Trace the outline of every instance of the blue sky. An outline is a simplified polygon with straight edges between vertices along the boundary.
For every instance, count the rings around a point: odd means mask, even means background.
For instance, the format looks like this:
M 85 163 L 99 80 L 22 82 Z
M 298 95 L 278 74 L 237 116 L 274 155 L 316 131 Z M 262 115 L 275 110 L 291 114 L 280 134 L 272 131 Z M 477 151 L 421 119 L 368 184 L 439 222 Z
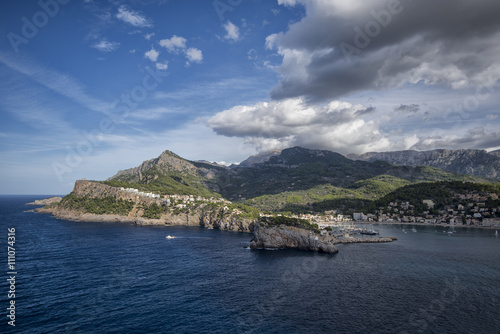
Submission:
M 136 166 L 168 149 L 188 159 L 233 162 L 238 162 L 257 152 L 296 145 L 348 153 L 410 149 L 459 148 L 500 149 L 498 80 L 500 76 L 499 24 L 489 14 L 498 9 L 496 1 L 443 0 L 439 6 L 428 0 L 418 2 L 396 1 L 287 0 L 153 1 L 42 0 L 2 2 L 0 6 L 0 114 L 1 194 L 64 194 L 70 192 L 76 178 L 105 180 L 119 170 Z

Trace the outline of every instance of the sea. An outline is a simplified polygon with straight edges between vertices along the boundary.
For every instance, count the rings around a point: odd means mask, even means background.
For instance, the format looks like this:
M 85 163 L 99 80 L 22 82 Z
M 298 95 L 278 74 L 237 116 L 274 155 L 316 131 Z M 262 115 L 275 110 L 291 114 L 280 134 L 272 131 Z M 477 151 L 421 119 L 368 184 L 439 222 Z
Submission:
M 0 196 L 0 258 L 2 263 L 0 303 L 1 313 L 0 333 L 325 333 L 500 333 L 500 239 L 493 230 L 465 228 L 451 228 L 428 226 L 374 225 L 382 236 L 396 236 L 398 240 L 391 243 L 338 245 L 339 253 L 332 255 L 289 250 L 249 250 L 251 234 L 207 229 L 198 227 L 136 226 L 132 224 L 75 222 L 26 211 L 34 208 L 26 203 L 46 196 Z M 8 244 L 11 229 L 16 243 Z M 9 254 L 13 267 L 8 268 Z M 176 239 L 165 239 L 170 234 Z

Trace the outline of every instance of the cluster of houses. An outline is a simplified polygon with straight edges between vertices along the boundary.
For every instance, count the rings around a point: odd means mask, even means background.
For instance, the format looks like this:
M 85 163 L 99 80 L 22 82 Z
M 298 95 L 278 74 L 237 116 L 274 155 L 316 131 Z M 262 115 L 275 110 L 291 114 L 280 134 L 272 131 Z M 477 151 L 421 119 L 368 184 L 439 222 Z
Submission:
M 309 220 L 308 221 L 312 223 L 317 223 L 320 227 L 324 224 L 327 224 L 324 226 L 330 226 L 333 222 L 333 224 L 344 223 L 351 223 L 353 220 L 351 216 L 338 213 L 334 210 L 328 211 L 321 215 L 317 214 L 303 214 L 295 215 L 297 214 L 287 215 L 287 217 Z M 273 215 L 265 214 L 261 213 L 260 216 L 264 217 L 275 216 Z M 276 215 L 281 217 L 281 214 Z
M 120 190 L 135 194 L 135 195 L 152 198 L 160 198 L 160 195 L 148 192 L 147 193 L 139 191 L 138 189 L 130 188 L 123 188 L 123 186 Z
M 353 213 L 353 220 L 358 221 L 389 222 L 414 223 L 439 224 L 446 224 L 460 226 L 473 226 L 500 227 L 500 207 L 486 207 L 486 201 L 490 198 L 495 200 L 499 197 L 494 193 L 483 194 L 471 193 L 457 195 L 457 199 L 459 199 L 461 204 L 448 205 L 438 211 L 434 210 L 435 204 L 432 199 L 422 200 L 429 210 L 424 211 L 421 215 L 408 214 L 413 212 L 414 207 L 407 202 L 392 202 L 386 207 L 379 207 L 375 214 Z
M 196 202 L 214 203 L 223 204 L 231 204 L 231 202 L 226 200 L 222 198 L 216 198 L 212 197 L 208 198 L 200 196 L 188 195 L 164 195 L 163 198 L 167 205 L 174 204 L 176 208 L 185 208 L 192 204 Z
M 200 196 L 188 195 L 163 195 L 163 196 L 149 192 L 142 192 L 137 189 L 133 188 L 125 188 L 121 187 L 120 190 L 140 196 L 155 199 L 161 200 L 165 205 L 175 205 L 175 207 L 180 209 L 188 207 L 192 203 L 199 202 L 212 203 L 227 204 L 231 204 L 231 202 L 222 198 L 216 198 L 212 197 L 208 198 Z M 227 210 L 227 206 L 223 207 Z

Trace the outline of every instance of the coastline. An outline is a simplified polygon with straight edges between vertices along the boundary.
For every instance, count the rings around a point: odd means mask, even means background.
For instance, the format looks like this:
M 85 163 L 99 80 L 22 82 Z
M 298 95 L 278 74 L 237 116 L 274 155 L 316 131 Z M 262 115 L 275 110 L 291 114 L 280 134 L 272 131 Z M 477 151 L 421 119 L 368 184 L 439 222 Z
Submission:
M 39 208 L 34 208 L 33 212 L 41 214 L 49 214 L 56 218 L 72 221 L 83 222 L 111 222 L 128 223 L 140 226 L 201 226 L 210 229 L 217 229 L 230 231 L 251 233 L 253 230 L 254 221 L 249 219 L 236 219 L 230 216 L 223 218 L 214 217 L 208 214 L 197 213 L 192 215 L 188 214 L 169 215 L 162 215 L 160 219 L 148 218 L 133 216 L 123 216 L 115 214 L 100 214 L 86 213 L 78 211 L 51 207 L 43 207 Z
M 500 230 L 500 226 L 488 226 L 466 225 L 459 225 L 439 224 L 435 224 L 417 223 L 395 222 L 372 222 L 358 221 L 354 221 L 353 223 L 357 224 L 361 224 L 384 225 L 396 225 L 419 226 L 424 226 L 445 227 L 452 228 L 450 227 L 457 228 L 475 228 L 479 229 L 496 230 Z

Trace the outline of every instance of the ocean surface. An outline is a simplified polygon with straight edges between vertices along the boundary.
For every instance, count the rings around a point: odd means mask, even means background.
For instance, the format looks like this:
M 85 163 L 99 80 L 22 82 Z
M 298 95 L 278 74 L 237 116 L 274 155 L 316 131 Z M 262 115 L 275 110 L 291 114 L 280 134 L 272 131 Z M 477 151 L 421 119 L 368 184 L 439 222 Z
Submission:
M 456 233 L 448 233 L 449 228 L 416 226 L 416 232 L 398 225 L 374 225 L 383 236 L 396 236 L 399 240 L 393 243 L 339 245 L 339 254 L 326 255 L 289 250 L 281 251 L 255 251 L 244 248 L 249 245 L 251 234 L 211 230 L 195 227 L 141 227 L 128 224 L 73 222 L 25 211 L 34 208 L 24 204 L 45 196 L 0 196 L 2 279 L 0 333 L 437 333 L 500 333 L 500 237 L 495 237 L 493 230 L 456 228 Z M 8 228 L 15 227 L 15 327 L 8 326 L 9 289 L 7 259 Z M 166 240 L 165 235 L 175 235 L 175 239 Z

